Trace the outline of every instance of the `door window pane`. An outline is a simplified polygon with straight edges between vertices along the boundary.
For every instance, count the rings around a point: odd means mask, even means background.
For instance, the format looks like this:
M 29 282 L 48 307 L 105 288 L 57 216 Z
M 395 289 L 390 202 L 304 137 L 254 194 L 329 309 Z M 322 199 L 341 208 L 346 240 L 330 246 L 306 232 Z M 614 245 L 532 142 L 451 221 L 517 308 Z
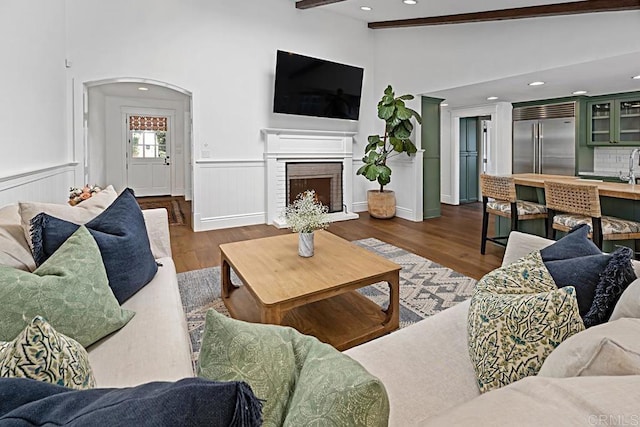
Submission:
M 163 159 L 167 157 L 166 137 L 168 118 L 164 117 L 136 116 L 129 116 L 130 148 L 132 158 L 143 158 L 148 159 L 161 158 Z

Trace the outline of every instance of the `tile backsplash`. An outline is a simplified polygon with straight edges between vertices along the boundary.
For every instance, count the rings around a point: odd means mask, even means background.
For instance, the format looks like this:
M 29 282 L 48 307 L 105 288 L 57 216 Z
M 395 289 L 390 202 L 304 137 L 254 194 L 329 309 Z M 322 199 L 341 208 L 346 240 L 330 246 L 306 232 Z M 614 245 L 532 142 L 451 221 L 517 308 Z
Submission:
M 594 172 L 605 172 L 617 175 L 621 171 L 624 173 L 628 172 L 629 168 L 629 157 L 634 147 L 594 147 Z M 635 169 L 640 171 L 640 168 L 636 162 Z

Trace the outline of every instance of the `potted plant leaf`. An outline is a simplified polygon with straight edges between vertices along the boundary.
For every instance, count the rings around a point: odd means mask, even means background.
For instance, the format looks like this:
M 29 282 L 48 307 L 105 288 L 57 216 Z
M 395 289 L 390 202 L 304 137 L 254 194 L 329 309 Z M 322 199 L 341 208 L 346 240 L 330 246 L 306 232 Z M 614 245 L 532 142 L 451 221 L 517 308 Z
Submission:
M 404 101 L 414 99 L 413 95 L 404 95 L 396 97 L 390 84 L 385 90 L 382 98 L 377 105 L 378 117 L 385 121 L 384 135 L 369 135 L 363 159 L 364 165 L 358 169 L 357 174 L 362 175 L 370 181 L 377 181 L 380 185 L 379 190 L 368 190 L 367 195 L 368 209 L 371 216 L 375 218 L 391 218 L 395 216 L 396 206 L 395 193 L 391 190 L 384 190 L 384 186 L 390 183 L 392 170 L 387 163 L 389 158 L 406 152 L 409 156 L 418 150 L 410 139 L 414 127 L 410 119 L 415 118 L 418 123 L 422 124 L 422 119 L 419 113 L 406 106 Z

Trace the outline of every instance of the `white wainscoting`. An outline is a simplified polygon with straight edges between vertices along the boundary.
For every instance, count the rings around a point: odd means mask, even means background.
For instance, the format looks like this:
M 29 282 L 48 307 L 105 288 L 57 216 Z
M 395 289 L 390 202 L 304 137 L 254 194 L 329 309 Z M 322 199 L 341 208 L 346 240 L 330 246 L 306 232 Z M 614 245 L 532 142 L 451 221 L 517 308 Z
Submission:
M 265 164 L 263 159 L 249 160 L 216 160 L 202 159 L 195 162 L 194 196 L 193 201 L 194 231 L 202 231 L 265 223 L 266 219 L 265 182 Z
M 67 203 L 69 192 L 69 188 L 73 186 L 84 185 L 76 181 L 76 169 L 77 163 L 68 163 L 64 164 L 27 172 L 11 176 L 0 178 L 0 207 L 5 205 L 14 204 L 20 201 L 33 201 L 51 203 Z
M 266 200 L 266 164 L 264 159 L 234 160 L 222 160 L 202 159 L 195 162 L 195 180 L 193 205 L 194 231 L 203 231 L 233 227 L 267 223 Z M 413 221 L 422 221 L 422 157 L 420 152 L 410 158 L 405 155 L 397 156 L 391 160 L 393 171 L 391 184 L 385 188 L 396 191 L 398 217 Z M 362 164 L 362 160 L 353 158 L 351 162 L 353 174 L 351 181 L 354 199 L 351 212 L 367 211 L 366 190 L 376 188 L 376 184 L 371 183 L 361 176 L 355 176 L 355 172 Z

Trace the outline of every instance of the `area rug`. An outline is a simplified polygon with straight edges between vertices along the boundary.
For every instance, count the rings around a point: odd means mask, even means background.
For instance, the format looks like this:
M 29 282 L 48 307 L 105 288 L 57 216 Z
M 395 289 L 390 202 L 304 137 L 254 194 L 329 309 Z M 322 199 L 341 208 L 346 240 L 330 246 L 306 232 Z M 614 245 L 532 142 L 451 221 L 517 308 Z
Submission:
M 471 297 L 476 281 L 471 278 L 424 258 L 374 238 L 370 238 L 352 242 L 398 264 L 402 267 L 400 274 L 400 328 L 405 327 L 465 300 Z M 177 276 L 183 306 L 187 319 L 192 349 L 192 361 L 197 361 L 207 311 L 212 308 L 221 313 L 229 315 L 220 296 L 220 267 L 214 267 L 180 273 Z M 384 307 L 388 302 L 389 289 L 387 283 L 378 283 L 358 290 L 364 295 Z M 241 284 L 240 279 L 232 272 L 232 283 Z
M 165 208 L 168 213 L 169 225 L 185 225 L 185 220 L 184 215 L 180 207 L 180 204 L 175 200 L 157 200 L 149 201 L 142 199 L 137 199 L 138 203 L 142 209 L 148 209 Z

